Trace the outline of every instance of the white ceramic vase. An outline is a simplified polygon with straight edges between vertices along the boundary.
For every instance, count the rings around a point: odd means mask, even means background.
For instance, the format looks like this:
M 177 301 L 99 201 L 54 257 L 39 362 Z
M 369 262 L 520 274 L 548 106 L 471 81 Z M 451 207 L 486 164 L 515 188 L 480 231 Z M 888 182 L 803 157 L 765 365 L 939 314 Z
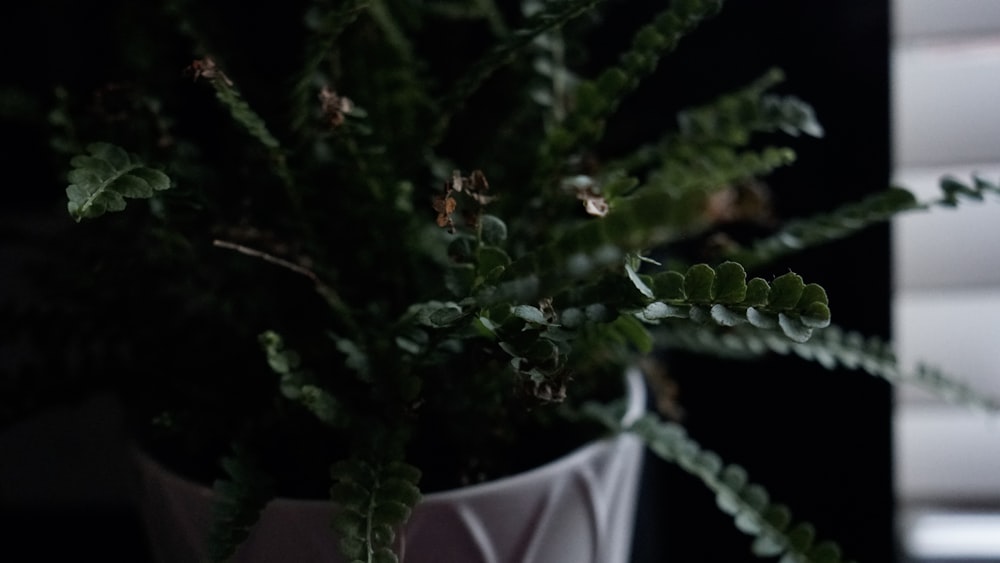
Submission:
M 400 554 L 403 563 L 625 563 L 629 557 L 644 446 L 637 437 L 625 434 L 590 443 L 537 469 L 487 483 L 425 495 L 400 534 Z M 158 563 L 197 563 L 205 560 L 206 535 L 211 523 L 212 489 L 173 474 L 148 457 L 138 455 L 140 511 L 145 523 L 150 544 Z M 343 563 L 330 523 L 333 508 L 330 502 L 278 498 L 269 503 L 233 561 L 237 563 L 311 562 Z M 630 370 L 626 377 L 629 393 L 628 421 L 642 415 L 645 403 L 645 388 L 638 370 Z

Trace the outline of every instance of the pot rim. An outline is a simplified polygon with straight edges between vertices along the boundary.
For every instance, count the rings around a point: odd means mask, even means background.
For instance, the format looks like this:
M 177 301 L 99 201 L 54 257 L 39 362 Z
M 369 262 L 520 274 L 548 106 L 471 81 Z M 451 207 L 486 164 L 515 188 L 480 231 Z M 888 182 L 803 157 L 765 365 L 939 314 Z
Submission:
M 609 448 L 615 448 L 623 441 L 639 439 L 620 433 L 591 441 L 554 460 L 525 471 L 484 482 L 422 495 L 418 504 L 452 503 L 460 500 L 494 494 L 500 489 L 509 489 L 548 479 L 554 474 L 562 473 L 567 467 L 577 465 Z M 627 408 L 621 422 L 623 426 L 629 426 L 645 414 L 647 395 L 643 375 L 637 367 L 628 367 L 625 372 L 624 379 L 627 402 Z M 133 454 L 148 471 L 155 471 L 201 495 L 209 497 L 214 494 L 210 486 L 189 480 L 164 466 L 138 447 L 133 447 Z M 305 499 L 279 496 L 272 499 L 268 505 L 294 506 L 329 505 L 330 499 Z

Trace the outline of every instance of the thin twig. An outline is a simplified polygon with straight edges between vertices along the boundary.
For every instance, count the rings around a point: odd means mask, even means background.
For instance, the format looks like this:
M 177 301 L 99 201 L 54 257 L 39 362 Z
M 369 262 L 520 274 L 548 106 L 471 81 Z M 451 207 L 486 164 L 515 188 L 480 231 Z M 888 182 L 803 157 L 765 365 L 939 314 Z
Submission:
M 312 281 L 318 294 L 323 297 L 344 323 L 353 330 L 361 330 L 354 320 L 352 312 L 346 305 L 335 290 L 323 282 L 315 272 L 300 265 L 256 249 L 235 243 L 218 239 L 214 239 L 212 244 L 217 247 L 233 250 L 242 254 L 254 257 L 285 268 L 306 277 Z
M 236 251 L 240 253 L 258 258 L 273 264 L 278 265 L 307 277 L 311 280 L 318 286 L 324 285 L 317 275 L 312 271 L 302 266 L 259 250 L 231 242 L 217 239 L 213 241 L 213 245 L 219 247 Z

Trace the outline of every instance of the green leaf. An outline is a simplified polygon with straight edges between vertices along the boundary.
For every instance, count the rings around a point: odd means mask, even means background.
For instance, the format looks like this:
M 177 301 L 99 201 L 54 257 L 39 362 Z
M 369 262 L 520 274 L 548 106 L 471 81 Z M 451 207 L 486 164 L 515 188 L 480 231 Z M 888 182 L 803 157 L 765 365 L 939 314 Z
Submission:
M 480 219 L 481 236 L 482 242 L 487 245 L 498 245 L 507 239 L 508 233 L 506 224 L 499 218 L 493 215 L 484 214 Z
M 345 355 L 345 365 L 356 373 L 365 381 L 371 381 L 369 370 L 369 360 L 367 354 L 354 342 L 345 338 L 336 338 L 335 343 L 336 349 Z
M 640 353 L 645 354 L 650 353 L 653 348 L 653 338 L 649 331 L 634 317 L 626 315 L 620 315 L 612 324 L 617 331 L 626 337 L 626 338 Z
M 642 295 L 650 299 L 654 297 L 654 292 L 640 277 L 631 264 L 627 263 L 625 265 L 626 273 L 629 279 Z
M 661 302 L 655 302 L 646 306 L 639 314 L 642 319 L 649 321 L 655 321 L 670 318 L 689 318 L 689 307 L 684 307 L 671 305 Z
M 363 558 L 367 558 L 367 551 L 365 547 L 365 543 L 360 537 L 350 536 L 342 537 L 338 545 L 342 554 L 353 562 L 366 563 Z
M 721 490 L 716 496 L 716 503 L 720 510 L 729 515 L 736 515 L 741 507 L 738 495 L 730 490 Z
M 727 308 L 721 304 L 716 304 L 711 307 L 710 312 L 712 318 L 718 325 L 731 327 L 744 322 L 745 317 Z
M 690 301 L 697 302 L 711 302 L 713 299 L 713 288 L 716 272 L 711 267 L 706 264 L 696 264 L 689 268 L 684 277 L 684 291 Z
M 398 525 L 406 521 L 410 514 L 411 508 L 402 502 L 394 501 L 384 501 L 376 505 L 372 514 L 374 523 L 394 526 Z
M 775 316 L 757 309 L 754 307 L 749 307 L 746 312 L 746 316 L 751 325 L 758 328 L 770 330 L 778 327 L 778 320 Z
M 344 535 L 351 536 L 361 535 L 365 529 L 366 521 L 365 517 L 359 512 L 338 506 L 332 521 L 332 526 L 339 532 Z
M 511 263 L 511 259 L 505 251 L 497 247 L 489 246 L 484 246 L 480 249 L 478 262 L 479 274 L 487 276 L 495 275 L 495 271 L 504 269 Z
M 831 313 L 828 306 L 819 302 L 812 302 L 802 312 L 800 320 L 804 326 L 811 328 L 824 328 L 830 325 L 831 319 Z
M 763 516 L 764 520 L 777 530 L 784 531 L 790 523 L 792 518 L 790 510 L 786 506 L 774 504 L 767 507 L 763 512 Z
M 339 503 L 349 507 L 365 505 L 369 498 L 369 491 L 364 487 L 354 481 L 342 480 L 331 485 L 331 497 Z
M 658 298 L 666 300 L 681 300 L 685 299 L 684 287 L 685 279 L 684 275 L 678 272 L 672 271 L 668 271 L 654 276 L 654 292 Z
M 392 526 L 384 524 L 373 524 L 371 532 L 374 544 L 389 545 L 395 540 L 396 535 Z
M 814 541 L 816 532 L 814 527 L 808 523 L 804 522 L 799 524 L 787 532 L 788 540 L 792 548 L 803 553 L 810 549 Z
M 747 293 L 746 273 L 743 267 L 739 263 L 733 262 L 724 262 L 715 269 L 716 275 L 714 282 L 713 293 L 717 302 L 727 304 L 741 303 L 746 299 Z
M 209 561 L 216 562 L 227 561 L 236 551 L 239 545 L 247 538 L 265 506 L 274 496 L 272 483 L 267 474 L 260 470 L 251 456 L 241 446 L 233 445 L 233 455 L 223 458 L 222 466 L 228 477 L 216 481 L 213 487 L 215 494 L 212 506 L 213 518 L 211 526 L 208 531 L 208 541 Z
M 816 563 L 840 563 L 842 554 L 839 546 L 831 542 L 824 541 L 816 545 L 807 553 L 810 560 Z
M 785 335 L 789 338 L 797 342 L 805 342 L 812 336 L 812 329 L 805 325 L 798 319 L 782 313 L 778 313 L 778 323 Z
M 739 491 L 747 485 L 748 477 L 746 470 L 738 465 L 729 465 L 724 468 L 719 477 L 726 486 L 735 491 Z
M 760 521 L 755 513 L 748 511 L 742 511 L 737 513 L 734 519 L 735 525 L 740 531 L 750 535 L 758 535 L 762 530 Z
M 371 563 L 399 563 L 398 557 L 392 552 L 390 548 L 383 547 L 378 549 L 372 554 Z
M 762 532 L 754 541 L 751 548 L 752 553 L 760 557 L 773 557 L 779 555 L 785 551 L 787 543 L 782 536 L 766 532 Z
M 801 276 L 792 272 L 789 272 L 778 277 L 771 283 L 771 287 L 768 297 L 768 306 L 774 309 L 793 309 L 799 301 L 805 290 L 805 285 Z
M 457 304 L 452 303 L 448 303 L 430 313 L 428 320 L 431 326 L 440 327 L 447 326 L 462 318 L 465 314 Z
M 827 293 L 823 287 L 815 283 L 810 283 L 804 287 L 799 300 L 796 305 L 798 308 L 803 308 L 813 303 L 819 303 L 825 305 L 829 304 Z
M 530 305 L 519 305 L 511 307 L 511 312 L 513 315 L 530 323 L 538 325 L 544 325 L 549 324 L 545 317 L 544 313 L 538 308 Z
M 741 498 L 755 511 L 763 511 L 770 503 L 768 492 L 761 486 L 756 484 L 748 484 L 740 493 Z
M 564 309 L 560 314 L 559 321 L 561 325 L 567 328 L 577 328 L 583 325 L 586 320 L 586 316 L 583 310 L 575 307 Z
M 383 474 L 389 479 L 403 480 L 413 484 L 417 483 L 421 479 L 422 473 L 417 467 L 401 461 L 392 461 L 383 468 Z
M 744 304 L 750 306 L 762 306 L 767 304 L 768 296 L 770 289 L 769 284 L 763 278 L 754 278 L 748 281 L 746 296 L 744 300 Z

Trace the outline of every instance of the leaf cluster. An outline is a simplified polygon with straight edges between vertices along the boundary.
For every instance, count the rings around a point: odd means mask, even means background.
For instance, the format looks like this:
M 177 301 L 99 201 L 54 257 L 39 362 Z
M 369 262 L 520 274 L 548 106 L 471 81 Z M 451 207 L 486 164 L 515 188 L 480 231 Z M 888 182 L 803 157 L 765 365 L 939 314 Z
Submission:
M 221 464 L 228 477 L 215 481 L 213 488 L 215 495 L 213 502 L 214 519 L 209 533 L 208 556 L 213 563 L 229 561 L 249 534 L 265 505 L 273 498 L 274 493 L 272 480 L 257 467 L 250 454 L 238 446 L 231 455 L 222 459 Z

